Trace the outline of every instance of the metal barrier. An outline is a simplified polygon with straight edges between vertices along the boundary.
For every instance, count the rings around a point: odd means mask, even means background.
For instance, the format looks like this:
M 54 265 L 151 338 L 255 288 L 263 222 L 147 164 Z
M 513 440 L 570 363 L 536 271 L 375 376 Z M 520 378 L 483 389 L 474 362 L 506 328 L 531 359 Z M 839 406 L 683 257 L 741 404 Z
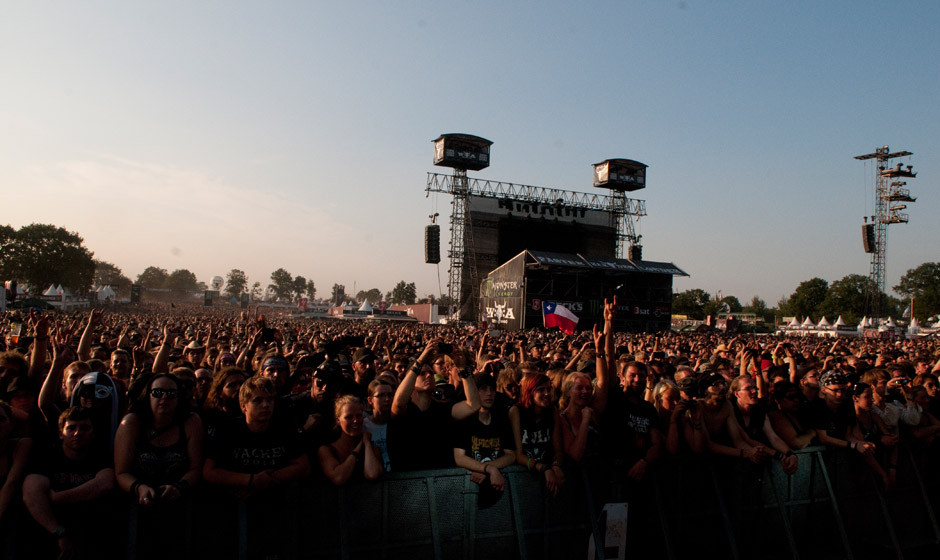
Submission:
M 636 485 L 616 475 L 600 485 L 582 473 L 569 473 L 567 483 L 557 497 L 549 496 L 540 480 L 521 467 L 506 468 L 507 489 L 499 494 L 472 484 L 465 469 L 454 469 L 387 474 L 375 482 L 354 483 L 341 488 L 310 480 L 262 500 L 235 502 L 203 486 L 195 488 L 194 498 L 181 518 L 193 520 L 199 530 L 175 535 L 186 553 L 174 558 L 254 558 L 357 559 L 474 558 L 565 559 L 586 557 L 590 535 L 603 544 L 603 527 L 597 527 L 597 515 L 606 502 L 629 501 L 628 557 L 819 558 L 915 557 L 936 558 L 940 553 L 940 532 L 934 512 L 938 491 L 934 476 L 928 481 L 920 477 L 926 464 L 911 448 L 902 449 L 897 488 L 884 493 L 858 455 L 815 447 L 799 452 L 799 471 L 788 477 L 776 462 L 758 467 L 738 460 L 707 458 L 662 460 L 646 482 Z M 136 560 L 144 551 L 137 548 L 137 514 L 130 511 L 127 556 Z M 605 558 L 604 546 L 597 546 L 597 558 Z

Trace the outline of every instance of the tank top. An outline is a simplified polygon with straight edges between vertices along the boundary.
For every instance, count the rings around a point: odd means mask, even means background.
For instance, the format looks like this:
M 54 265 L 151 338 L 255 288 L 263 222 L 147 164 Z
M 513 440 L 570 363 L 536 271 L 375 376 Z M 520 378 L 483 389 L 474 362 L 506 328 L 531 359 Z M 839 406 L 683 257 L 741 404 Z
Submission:
M 154 445 L 150 439 L 143 438 L 137 445 L 134 461 L 134 471 L 140 479 L 151 487 L 178 482 L 189 469 L 189 460 L 185 430 L 181 423 L 178 427 L 179 434 L 176 442 L 167 446 L 162 447 Z

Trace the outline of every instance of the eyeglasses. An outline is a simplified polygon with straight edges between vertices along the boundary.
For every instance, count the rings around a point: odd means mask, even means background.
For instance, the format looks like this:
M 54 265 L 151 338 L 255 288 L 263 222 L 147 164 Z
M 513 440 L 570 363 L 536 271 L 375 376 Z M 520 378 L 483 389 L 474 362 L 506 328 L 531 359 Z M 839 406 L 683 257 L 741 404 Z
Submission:
M 155 388 L 150 390 L 150 394 L 153 398 L 160 399 L 165 397 L 168 399 L 176 399 L 178 395 L 178 390 L 174 389 L 165 389 Z

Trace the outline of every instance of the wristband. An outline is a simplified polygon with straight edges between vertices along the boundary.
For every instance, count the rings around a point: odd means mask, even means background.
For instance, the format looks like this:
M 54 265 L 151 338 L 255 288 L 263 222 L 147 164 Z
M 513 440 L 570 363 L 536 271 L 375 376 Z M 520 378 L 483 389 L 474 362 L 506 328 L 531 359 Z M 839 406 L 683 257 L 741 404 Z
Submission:
M 530 458 L 527 462 L 527 468 L 530 470 L 532 470 L 535 465 L 535 463 L 534 459 Z
M 130 486 L 130 490 L 129 493 L 133 495 L 136 495 L 139 488 L 142 484 L 142 482 L 138 479 Z
M 784 456 L 788 458 L 794 455 L 794 452 L 791 450 L 787 450 L 789 451 L 785 453 Z
M 600 352 L 596 352 L 595 356 L 596 355 L 598 357 L 605 357 L 606 355 L 606 353 Z
M 773 455 L 773 459 L 777 461 L 781 461 L 784 457 L 784 453 L 778 451 Z

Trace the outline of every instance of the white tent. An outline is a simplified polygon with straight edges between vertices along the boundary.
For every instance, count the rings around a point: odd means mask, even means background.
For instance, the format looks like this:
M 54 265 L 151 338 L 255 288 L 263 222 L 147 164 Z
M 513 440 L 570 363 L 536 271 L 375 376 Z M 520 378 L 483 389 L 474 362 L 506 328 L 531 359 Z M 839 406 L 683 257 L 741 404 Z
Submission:
M 845 326 L 845 324 L 843 320 L 841 315 L 839 315 L 836 321 L 833 325 L 834 327 Z
M 916 334 L 920 332 L 921 329 L 919 324 L 916 318 L 912 318 L 912 319 L 909 325 L 908 332 L 912 334 Z
M 831 325 L 824 315 L 817 325 L 817 327 L 822 328 L 827 328 L 831 327 Z
M 896 325 L 892 318 L 891 319 L 890 315 L 886 323 L 885 322 L 885 326 L 890 328 L 894 328 Z
M 360 306 L 357 310 L 364 312 L 372 312 L 373 308 L 370 304 L 368 300 L 365 300 Z
M 809 316 L 807 316 L 800 326 L 803 328 L 812 328 L 816 325 L 812 322 Z
M 42 293 L 42 295 L 47 296 L 51 296 L 58 295 L 58 293 L 54 284 L 50 284 L 49 288 Z
M 797 321 L 796 317 L 793 317 L 789 323 L 787 324 L 787 328 L 797 328 L 800 326 L 798 321 Z
M 115 291 L 109 285 L 98 288 L 97 294 L 98 300 L 104 300 L 109 298 L 113 300 L 116 295 Z

